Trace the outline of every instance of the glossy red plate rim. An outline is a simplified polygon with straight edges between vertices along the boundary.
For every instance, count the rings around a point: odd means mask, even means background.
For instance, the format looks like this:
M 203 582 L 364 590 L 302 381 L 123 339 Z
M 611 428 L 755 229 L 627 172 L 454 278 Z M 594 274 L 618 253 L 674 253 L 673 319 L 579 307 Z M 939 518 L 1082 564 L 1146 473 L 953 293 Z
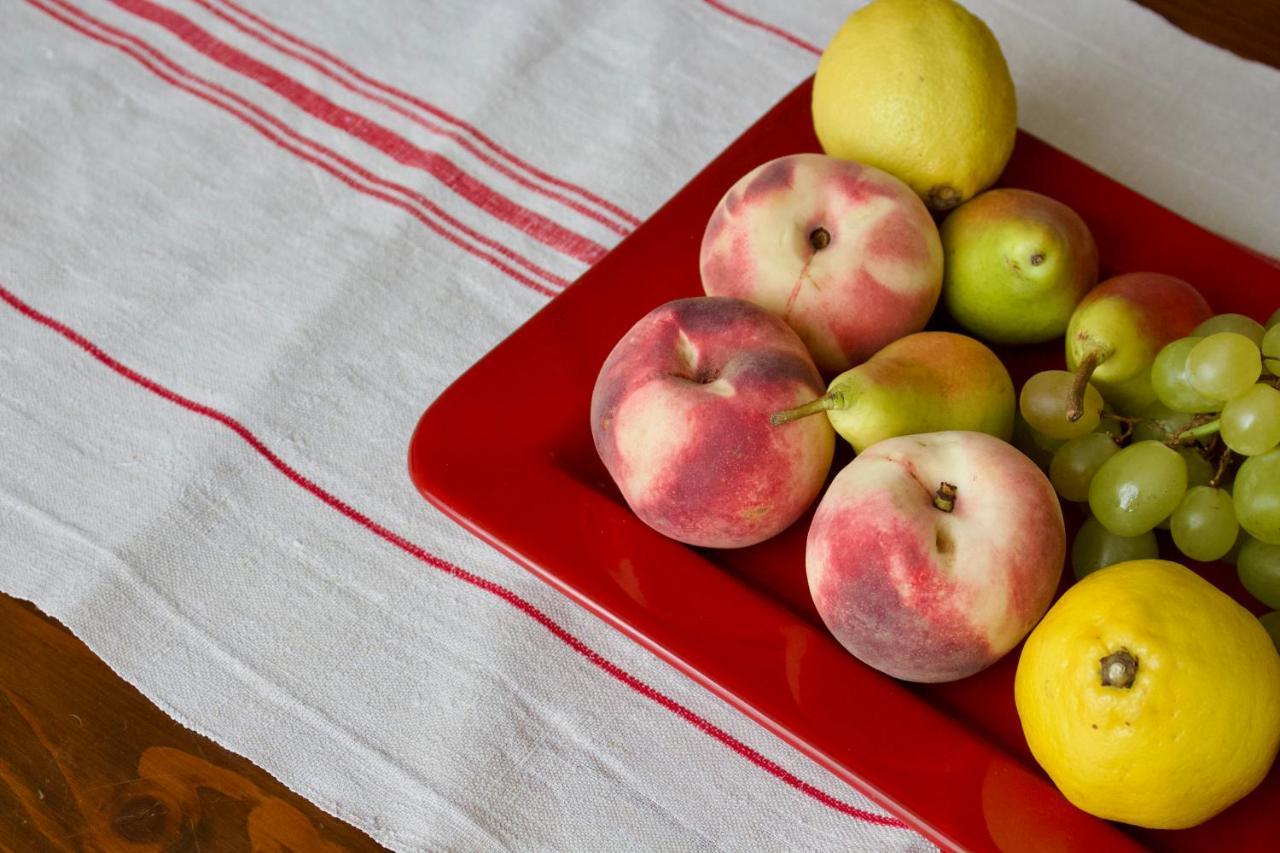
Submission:
M 621 502 L 590 447 L 587 406 L 596 371 L 614 342 L 645 312 L 672 297 L 698 295 L 697 246 L 710 209 L 733 181 L 759 162 L 794 151 L 818 150 L 808 119 L 809 80 L 781 102 L 612 252 L 455 382 L 424 412 L 409 446 L 409 475 L 423 496 L 447 515 L 703 685 L 941 845 L 965 849 L 1006 849 L 1052 841 L 1063 849 L 1127 849 L 1137 844 L 1130 833 L 1073 808 L 1026 757 L 998 746 L 976 726 L 851 658 L 827 633 L 771 592 L 714 563 L 717 556 L 665 539 L 639 522 Z M 1001 184 L 1035 189 L 1063 200 L 1081 213 L 1094 231 L 1106 273 L 1148 268 L 1183 276 L 1203 289 L 1216 309 L 1263 313 L 1269 294 L 1280 303 L 1280 268 L 1261 256 L 1199 228 L 1026 134 L 1022 134 Z M 1203 829 L 1219 840 L 1260 841 L 1247 800 Z M 1200 835 L 1143 835 L 1144 842 L 1195 849 Z M 1280 807 L 1275 769 L 1267 781 L 1266 805 Z M 993 696 L 992 707 L 1007 720 L 1012 701 Z M 1026 359 L 1025 371 L 1049 358 L 1043 351 Z M 794 549 L 794 530 L 783 536 Z

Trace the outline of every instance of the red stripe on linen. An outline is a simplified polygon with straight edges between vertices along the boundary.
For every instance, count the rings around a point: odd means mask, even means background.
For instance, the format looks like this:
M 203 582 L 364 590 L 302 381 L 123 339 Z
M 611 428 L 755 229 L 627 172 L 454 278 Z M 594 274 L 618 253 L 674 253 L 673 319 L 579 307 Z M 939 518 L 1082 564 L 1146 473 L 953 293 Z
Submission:
M 743 23 L 780 37 L 794 45 L 818 56 L 822 55 L 822 49 L 805 40 L 786 31 L 776 26 L 746 14 L 718 0 L 703 0 L 703 2 L 715 9 Z
M 351 81 L 310 56 L 284 45 L 267 35 L 255 30 L 208 0 L 191 0 L 210 13 L 263 44 L 305 64 L 347 89 L 391 110 L 433 133 L 453 141 L 488 166 L 526 189 L 549 198 L 623 236 L 629 235 L 631 229 L 583 203 L 534 181 L 477 147 L 470 139 L 455 131 L 444 128 L 395 102 Z
M 191 47 L 227 68 L 267 87 L 317 119 L 370 145 L 403 165 L 422 170 L 465 199 L 496 218 L 523 231 L 535 240 L 587 264 L 593 264 L 607 253 L 603 246 L 537 213 L 517 204 L 468 174 L 442 155 L 419 147 L 393 131 L 333 102 L 271 66 L 216 38 L 180 14 L 145 0 L 111 0 L 115 5 L 170 32 Z
M 902 820 L 861 809 L 834 797 L 801 779 L 726 731 L 609 660 L 559 624 L 535 605 L 512 590 L 444 560 L 382 525 L 325 489 L 284 461 L 240 421 L 212 407 L 181 395 L 121 363 L 85 337 L 61 322 L 37 310 L 0 284 L 0 298 L 20 314 L 53 331 L 117 374 L 171 403 L 214 421 L 231 430 L 287 479 L 351 521 L 421 562 L 499 598 L 533 620 L 587 661 L 614 679 L 689 723 L 762 770 L 825 806 L 856 819 L 881 826 L 910 829 Z
M 556 291 L 515 269 L 502 260 L 448 230 L 428 214 L 434 215 L 466 236 L 556 285 L 567 286 L 566 280 L 536 265 L 504 246 L 461 223 L 424 197 L 408 188 L 379 178 L 324 146 L 297 133 L 270 114 L 233 92 L 186 70 L 146 43 L 91 16 L 64 0 L 47 0 L 70 14 L 110 35 L 95 32 L 45 5 L 43 0 L 27 0 L 30 4 L 71 28 L 95 40 L 116 48 L 129 55 L 161 79 L 237 117 L 278 146 L 317 166 L 358 191 L 401 208 L 450 242 L 487 262 L 518 282 L 543 295 L 554 296 Z M 361 183 L 326 160 L 310 154 L 285 139 L 282 135 L 334 161 L 368 183 Z M 375 189 L 367 184 L 385 187 L 426 207 L 426 213 L 404 200 Z M 206 87 L 210 91 L 203 91 L 175 78 L 180 77 Z M 214 92 L 227 100 L 214 97 L 208 92 Z M 170 73 L 157 67 L 157 63 L 166 67 Z M 279 131 L 274 133 L 267 124 Z
M 288 32 L 232 0 L 214 0 L 223 6 L 231 9 L 280 38 L 345 72 L 353 78 L 386 94 L 398 98 L 467 133 L 495 154 L 544 182 L 573 193 L 604 210 L 608 211 L 634 227 L 642 223 L 639 218 L 617 205 L 580 186 L 554 176 L 534 166 L 502 146 L 474 126 L 432 104 L 363 73 L 331 53 Z M 194 0 L 205 6 L 204 0 Z

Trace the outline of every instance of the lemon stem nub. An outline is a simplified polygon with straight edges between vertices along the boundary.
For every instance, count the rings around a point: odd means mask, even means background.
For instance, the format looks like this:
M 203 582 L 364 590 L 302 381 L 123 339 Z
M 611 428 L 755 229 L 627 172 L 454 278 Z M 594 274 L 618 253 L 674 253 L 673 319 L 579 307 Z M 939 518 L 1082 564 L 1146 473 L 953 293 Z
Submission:
M 1130 688 L 1135 681 L 1138 668 L 1138 660 L 1126 649 L 1122 648 L 1117 651 L 1101 659 L 1101 682 L 1104 687 L 1111 687 Z
M 934 506 L 942 512 L 949 513 L 953 511 L 957 494 L 957 486 L 943 481 L 940 485 L 935 494 L 933 501 Z

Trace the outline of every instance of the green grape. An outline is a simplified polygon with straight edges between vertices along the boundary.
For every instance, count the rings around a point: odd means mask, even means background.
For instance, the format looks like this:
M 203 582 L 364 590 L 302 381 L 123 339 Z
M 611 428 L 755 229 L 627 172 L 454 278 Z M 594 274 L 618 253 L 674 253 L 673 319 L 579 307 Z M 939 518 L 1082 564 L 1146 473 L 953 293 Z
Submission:
M 1275 611 L 1259 616 L 1259 621 L 1269 634 L 1278 651 L 1280 651 L 1280 612 Z
M 1233 332 L 1221 332 L 1209 336 L 1198 342 L 1187 355 L 1186 367 L 1189 381 L 1192 388 L 1205 396 L 1217 400 L 1228 400 L 1244 392 L 1257 381 L 1261 373 L 1261 357 L 1258 347 L 1248 338 Z
M 1215 475 L 1215 468 L 1196 447 L 1179 447 L 1174 450 L 1182 457 L 1187 466 L 1187 490 L 1198 486 L 1208 485 Z M 1156 525 L 1156 529 L 1166 531 L 1171 529 L 1173 515 L 1171 514 Z
M 1066 500 L 1078 502 L 1087 501 L 1090 481 L 1097 470 L 1105 461 L 1118 452 L 1119 448 L 1110 436 L 1098 431 L 1066 441 L 1053 457 L 1049 469 L 1050 480 L 1059 494 Z
M 1054 451 L 1045 449 L 1040 446 L 1040 442 L 1045 439 L 1032 429 L 1020 412 L 1015 412 L 1013 434 L 1010 442 L 1020 451 L 1043 469 L 1048 469 Z
M 1114 418 L 1103 416 L 1099 424 L 1094 433 L 1108 435 L 1113 439 L 1118 440 L 1125 434 L 1127 427 L 1125 423 Z
M 1124 448 L 1104 462 L 1094 475 L 1089 490 L 1089 505 L 1094 515 L 1110 532 L 1122 536 L 1135 536 L 1151 530 L 1176 509 L 1186 492 L 1187 468 L 1184 459 L 1175 451 L 1157 441 L 1143 441 Z
M 1187 369 L 1187 355 L 1202 339 L 1198 337 L 1187 337 L 1168 343 L 1157 355 L 1151 367 L 1151 383 L 1158 399 L 1166 407 L 1176 412 L 1199 413 L 1218 411 L 1221 403 L 1202 395 L 1191 386 Z
M 1035 445 L 1042 450 L 1052 455 L 1058 451 L 1065 442 L 1065 440 L 1048 436 L 1032 428 L 1032 440 Z
M 1274 375 L 1280 375 L 1280 323 L 1268 329 L 1260 346 L 1264 359 L 1264 368 Z
M 1209 484 L 1215 473 L 1215 468 L 1196 447 L 1180 447 L 1175 450 L 1184 460 L 1187 466 L 1187 485 L 1188 489 L 1195 487 Z
M 1088 574 L 1116 563 L 1132 560 L 1154 558 L 1158 556 L 1158 543 L 1154 532 L 1148 531 L 1133 537 L 1118 536 L 1110 532 L 1095 518 L 1089 517 L 1077 533 L 1072 545 L 1071 554 L 1072 569 L 1077 579 L 1082 579 Z
M 1247 458 L 1237 471 L 1233 492 L 1235 511 L 1240 524 L 1251 536 L 1271 544 L 1280 544 L 1280 447 L 1263 454 Z
M 1204 337 L 1221 332 L 1235 332 L 1251 339 L 1259 347 L 1265 330 L 1262 324 L 1251 318 L 1237 313 L 1218 314 L 1201 323 L 1191 332 L 1191 336 Z
M 1220 559 L 1231 550 L 1240 531 L 1234 512 L 1232 496 L 1224 490 L 1204 485 L 1188 490 L 1182 501 L 1172 515 L 1170 527 L 1174 543 L 1184 555 L 1194 560 L 1208 562 Z
M 1228 401 L 1222 409 L 1220 435 L 1230 449 L 1245 456 L 1255 456 L 1267 452 L 1280 443 L 1280 390 L 1265 384 L 1256 384 L 1241 395 Z
M 1038 373 L 1029 378 L 1021 390 L 1019 408 L 1025 419 L 1032 428 L 1048 437 L 1065 440 L 1092 432 L 1098 426 L 1104 402 L 1098 391 L 1090 383 L 1086 388 L 1083 417 L 1074 422 L 1068 420 L 1066 413 L 1075 376 L 1068 371 L 1052 370 Z
M 1280 309 L 1277 309 L 1270 317 L 1264 325 L 1264 327 L 1268 330 L 1280 325 Z
M 1269 544 L 1250 537 L 1241 546 L 1237 560 L 1237 567 L 1240 581 L 1250 593 L 1261 602 L 1272 608 L 1280 608 L 1280 545 Z
M 1163 442 L 1167 441 L 1173 433 L 1188 426 L 1194 417 L 1192 414 L 1176 412 L 1159 402 L 1155 402 L 1138 410 L 1137 415 L 1144 419 L 1134 425 L 1132 437 L 1133 442 L 1152 440 Z
M 1253 540 L 1242 529 L 1237 535 L 1236 540 L 1232 547 L 1220 560 L 1233 566 L 1237 565 L 1239 552 L 1245 543 Z

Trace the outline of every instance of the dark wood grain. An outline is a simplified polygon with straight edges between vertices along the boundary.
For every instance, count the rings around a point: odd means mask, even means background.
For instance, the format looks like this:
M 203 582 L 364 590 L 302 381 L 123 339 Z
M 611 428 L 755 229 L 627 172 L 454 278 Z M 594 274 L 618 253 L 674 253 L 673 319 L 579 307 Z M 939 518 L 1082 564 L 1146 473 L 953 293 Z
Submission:
M 381 850 L 370 838 L 294 795 L 260 768 L 176 724 L 121 679 L 60 625 L 24 603 L 0 594 L 0 850 L 46 851 L 126 849 L 132 851 Z M 1188 32 L 1245 57 L 1280 67 L 1280 0 L 1140 0 L 1145 5 Z
M 172 721 L 114 673 L 69 631 L 28 604 L 0 594 L 0 850 L 29 851 L 234 851 L 363 851 L 383 849 L 366 836 L 295 795 L 261 769 Z
M 1202 39 L 1231 51 L 1242 57 L 1280 67 L 1280 0 L 1137 0 L 1144 6 L 1160 14 L 1180 28 Z

